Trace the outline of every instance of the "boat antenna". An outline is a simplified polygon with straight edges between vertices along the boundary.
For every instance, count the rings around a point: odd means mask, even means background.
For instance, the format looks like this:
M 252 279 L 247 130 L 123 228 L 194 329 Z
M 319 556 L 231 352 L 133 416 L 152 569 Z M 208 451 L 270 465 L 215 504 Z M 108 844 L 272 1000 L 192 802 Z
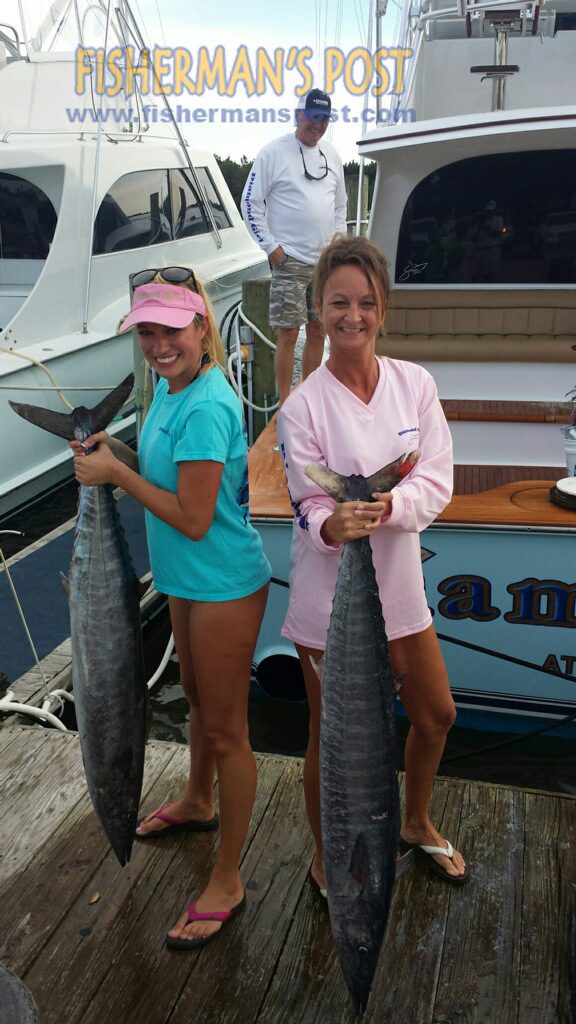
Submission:
M 92 255 L 94 239 L 97 198 L 97 188 L 103 127 L 102 106 L 102 95 L 99 110 L 101 115 L 97 119 L 97 132 L 95 158 L 93 182 L 92 207 L 88 253 L 88 261 L 84 317 L 82 332 L 85 335 L 88 331 L 88 321 L 92 263 Z M 112 0 L 108 0 L 104 42 L 104 55 L 107 51 Z
M 356 215 L 356 235 L 361 235 L 362 223 L 363 201 L 363 186 L 365 159 L 362 153 L 359 157 L 358 182 L 358 189 Z M 368 52 L 371 52 L 372 42 L 372 29 L 377 16 L 374 7 L 375 0 L 370 0 L 366 46 Z M 364 101 L 364 111 L 367 110 L 369 99 L 369 90 L 366 90 Z M 380 97 L 376 96 L 377 124 L 379 126 L 379 111 Z M 363 131 L 363 135 L 366 131 L 366 117 L 364 116 L 363 122 L 364 126 Z M 377 40 L 379 37 L 379 23 L 377 26 Z M 380 44 L 377 42 L 377 50 Z M 377 5 L 380 0 L 376 0 Z
M 376 0 L 375 17 L 375 48 L 376 52 L 380 51 L 382 44 L 382 39 L 381 22 L 386 13 L 388 0 Z M 379 90 L 376 96 L 376 125 L 380 126 L 381 108 L 381 96 Z

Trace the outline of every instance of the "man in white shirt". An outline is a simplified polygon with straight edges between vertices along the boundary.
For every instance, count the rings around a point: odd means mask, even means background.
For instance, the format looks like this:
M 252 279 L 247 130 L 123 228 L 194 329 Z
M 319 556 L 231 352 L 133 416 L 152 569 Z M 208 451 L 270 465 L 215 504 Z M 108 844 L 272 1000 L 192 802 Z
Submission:
M 306 324 L 306 341 L 302 356 L 302 373 L 303 379 L 321 363 L 324 341 L 324 333 L 313 304 L 311 282 L 319 253 L 337 231 L 346 232 L 346 193 L 341 159 L 331 143 L 322 140 L 332 116 L 330 97 L 319 89 L 314 89 L 304 98 L 296 112 L 296 131 L 271 142 L 260 151 L 249 174 L 242 198 L 242 213 L 250 234 L 268 255 L 272 273 L 269 322 L 277 331 L 275 370 L 280 406 L 288 395 L 293 374 L 295 346 L 301 324 Z

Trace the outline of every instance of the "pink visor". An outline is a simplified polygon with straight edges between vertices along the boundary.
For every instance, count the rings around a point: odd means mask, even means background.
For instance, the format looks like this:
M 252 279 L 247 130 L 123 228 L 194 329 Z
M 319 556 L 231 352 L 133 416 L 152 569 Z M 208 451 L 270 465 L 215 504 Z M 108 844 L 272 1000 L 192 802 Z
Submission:
M 163 283 L 150 283 L 136 288 L 133 295 L 131 311 L 121 324 L 118 332 L 123 333 L 135 325 L 141 323 L 154 323 L 175 328 L 183 328 L 191 324 L 196 314 L 206 315 L 206 307 L 204 301 L 200 295 L 186 288 Z

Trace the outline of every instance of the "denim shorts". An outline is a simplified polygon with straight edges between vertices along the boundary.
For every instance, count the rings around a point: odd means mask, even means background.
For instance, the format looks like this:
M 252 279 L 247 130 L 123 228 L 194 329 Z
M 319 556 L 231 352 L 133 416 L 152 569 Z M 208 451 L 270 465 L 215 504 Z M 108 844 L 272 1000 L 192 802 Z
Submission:
M 296 328 L 310 321 L 315 321 L 319 318 L 313 303 L 312 290 L 312 280 L 315 269 L 313 265 L 305 264 L 287 254 L 282 264 L 271 266 L 272 276 L 270 290 L 269 322 L 271 327 Z

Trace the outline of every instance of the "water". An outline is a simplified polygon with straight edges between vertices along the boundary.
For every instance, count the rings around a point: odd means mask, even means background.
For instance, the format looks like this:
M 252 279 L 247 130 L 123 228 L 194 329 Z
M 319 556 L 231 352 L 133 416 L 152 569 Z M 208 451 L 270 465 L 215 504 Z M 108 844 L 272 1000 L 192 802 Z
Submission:
M 45 498 L 27 509 L 0 520 L 0 530 L 16 530 L 21 532 L 23 536 L 0 535 L 0 544 L 6 560 L 76 515 L 78 500 L 78 484 L 73 480 L 60 487 Z
M 528 739 L 518 738 L 518 719 L 508 732 L 489 732 L 475 725 L 469 711 L 465 724 L 457 724 L 449 735 L 440 774 L 461 778 L 576 794 L 576 724 L 571 724 L 569 736 L 543 735 Z M 308 712 L 305 700 L 288 701 L 264 693 L 254 679 L 250 688 L 249 724 L 252 743 L 255 751 L 303 757 L 307 742 Z M 75 515 L 77 502 L 77 486 L 72 482 L 32 509 L 0 524 L 0 528 L 25 530 L 25 538 L 0 537 L 0 542 L 6 558 Z M 187 743 L 187 706 L 178 682 L 178 664 L 174 659 L 168 665 L 161 682 L 151 694 L 152 713 L 151 738 Z M 170 635 L 168 612 L 165 608 L 146 627 L 144 634 L 147 676 L 151 676 L 160 662 Z M 407 727 L 405 718 L 398 716 L 399 767 L 402 767 L 402 749 Z M 528 733 L 543 724 L 539 719 L 522 719 L 522 732 Z M 515 742 L 497 749 L 484 749 L 512 738 Z

